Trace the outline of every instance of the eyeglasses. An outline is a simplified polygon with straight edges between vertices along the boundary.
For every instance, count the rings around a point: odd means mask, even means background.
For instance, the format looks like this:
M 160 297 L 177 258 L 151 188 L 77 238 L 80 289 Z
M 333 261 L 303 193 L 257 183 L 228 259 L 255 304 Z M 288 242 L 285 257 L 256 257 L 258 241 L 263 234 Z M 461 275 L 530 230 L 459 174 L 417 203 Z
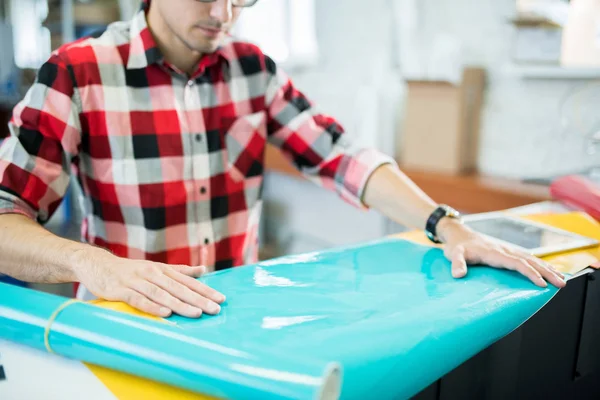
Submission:
M 235 7 L 250 7 L 254 5 L 259 1 L 257 0 L 232 0 L 232 5 Z M 217 1 L 215 0 L 196 0 L 203 3 L 211 3 Z

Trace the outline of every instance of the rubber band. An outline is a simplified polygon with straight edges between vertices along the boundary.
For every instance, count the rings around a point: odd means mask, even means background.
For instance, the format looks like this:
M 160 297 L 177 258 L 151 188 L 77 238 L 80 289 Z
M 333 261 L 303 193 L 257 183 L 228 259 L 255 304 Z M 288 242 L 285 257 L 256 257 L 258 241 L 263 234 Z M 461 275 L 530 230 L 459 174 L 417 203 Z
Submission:
M 51 329 L 52 325 L 60 313 L 69 306 L 80 301 L 76 299 L 71 299 L 66 301 L 56 308 L 48 320 L 44 333 L 44 343 L 46 348 L 49 353 L 55 354 L 50 345 L 49 340 L 49 336 Z

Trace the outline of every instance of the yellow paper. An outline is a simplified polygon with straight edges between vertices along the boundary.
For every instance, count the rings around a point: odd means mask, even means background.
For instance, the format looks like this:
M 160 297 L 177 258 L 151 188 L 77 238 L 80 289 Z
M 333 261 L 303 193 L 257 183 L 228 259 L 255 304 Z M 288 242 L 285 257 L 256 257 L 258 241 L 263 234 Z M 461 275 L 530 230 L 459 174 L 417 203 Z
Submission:
M 94 374 L 114 395 L 119 400 L 186 400 L 214 400 L 215 398 L 199 394 L 175 387 L 143 378 L 128 374 L 93 365 L 85 364 Z
M 584 213 L 574 212 L 575 213 L 557 214 L 543 214 L 525 217 L 527 219 L 537 222 L 543 223 L 581 235 L 600 240 L 600 224 L 588 215 Z M 590 266 L 600 259 L 600 246 L 596 246 L 590 248 L 571 251 L 549 256 L 542 258 L 552 264 L 562 272 L 573 275 Z

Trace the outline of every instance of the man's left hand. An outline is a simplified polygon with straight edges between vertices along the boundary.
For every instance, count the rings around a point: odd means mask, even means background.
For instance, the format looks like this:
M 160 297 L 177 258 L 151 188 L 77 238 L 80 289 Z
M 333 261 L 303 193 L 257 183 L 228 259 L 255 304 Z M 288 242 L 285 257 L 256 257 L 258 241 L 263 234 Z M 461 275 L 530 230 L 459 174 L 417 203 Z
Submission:
M 519 272 L 539 287 L 546 287 L 548 282 L 559 288 L 565 287 L 566 283 L 563 275 L 547 262 L 523 252 L 502 245 L 476 232 L 454 220 L 446 218 L 439 222 L 438 229 L 439 237 L 446 243 L 444 253 L 446 257 L 452 264 L 452 275 L 456 278 L 466 277 L 468 265 L 480 264 Z

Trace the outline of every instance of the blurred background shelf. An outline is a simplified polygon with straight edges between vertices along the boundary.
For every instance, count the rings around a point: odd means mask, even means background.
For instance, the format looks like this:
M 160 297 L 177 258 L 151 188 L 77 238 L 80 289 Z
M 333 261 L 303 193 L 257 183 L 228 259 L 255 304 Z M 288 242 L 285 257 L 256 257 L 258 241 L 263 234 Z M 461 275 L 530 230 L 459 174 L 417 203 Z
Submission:
M 506 67 L 505 71 L 510 75 L 526 79 L 564 79 L 581 80 L 600 79 L 600 68 L 583 68 L 565 67 L 550 65 L 520 65 L 514 64 Z

